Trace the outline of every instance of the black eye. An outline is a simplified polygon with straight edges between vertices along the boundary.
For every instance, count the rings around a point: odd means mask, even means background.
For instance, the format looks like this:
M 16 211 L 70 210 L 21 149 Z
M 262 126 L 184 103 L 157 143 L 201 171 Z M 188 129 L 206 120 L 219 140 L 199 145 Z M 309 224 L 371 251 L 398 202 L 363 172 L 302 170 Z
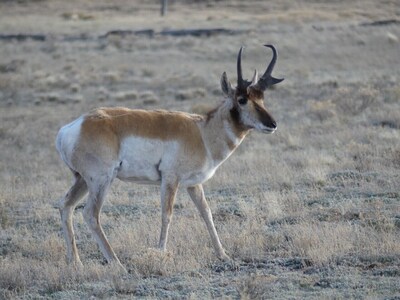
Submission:
M 245 105 L 247 103 L 248 99 L 244 97 L 243 98 L 239 98 L 238 101 L 239 104 L 241 105 Z

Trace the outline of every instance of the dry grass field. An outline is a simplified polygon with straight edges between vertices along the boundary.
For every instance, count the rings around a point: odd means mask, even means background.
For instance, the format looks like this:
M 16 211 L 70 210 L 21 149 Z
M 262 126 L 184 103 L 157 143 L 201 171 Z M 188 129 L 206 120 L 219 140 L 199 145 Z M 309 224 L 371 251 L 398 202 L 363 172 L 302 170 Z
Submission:
M 159 1 L 105 1 L 20 0 L 0 2 L 0 299 L 73 299 L 168 298 L 203 299 L 211 298 L 258 299 L 400 299 L 400 5 L 398 1 L 305 1 L 171 1 L 167 17 L 159 17 Z M 82 217 L 83 201 L 75 211 L 75 224 L 78 246 L 85 269 L 77 270 L 66 264 L 66 254 L 57 204 L 71 184 L 72 176 L 56 153 L 54 142 L 58 128 L 90 109 L 99 106 L 123 106 L 134 108 L 200 111 L 218 104 L 222 98 L 219 86 L 220 75 L 225 71 L 234 83 L 236 76 L 236 56 L 240 46 L 245 45 L 243 66 L 246 77 L 251 77 L 254 68 L 263 71 L 272 54 L 261 44 L 274 43 L 280 54 L 274 73 L 276 77 L 285 77 L 285 81 L 266 93 L 266 104 L 279 125 L 274 135 L 251 134 L 204 187 L 222 242 L 234 261 L 227 263 L 216 260 L 206 227 L 185 191 L 178 192 L 167 254 L 155 250 L 161 228 L 159 187 L 114 182 L 103 209 L 102 220 L 106 233 L 129 274 L 123 276 L 106 264 Z M 232 31 L 199 36 L 174 36 L 161 34 L 164 30 L 195 29 L 223 28 Z M 113 30 L 143 30 L 152 29 L 150 34 L 105 34 Z M 43 38 L 7 37 L 18 34 L 36 34 Z

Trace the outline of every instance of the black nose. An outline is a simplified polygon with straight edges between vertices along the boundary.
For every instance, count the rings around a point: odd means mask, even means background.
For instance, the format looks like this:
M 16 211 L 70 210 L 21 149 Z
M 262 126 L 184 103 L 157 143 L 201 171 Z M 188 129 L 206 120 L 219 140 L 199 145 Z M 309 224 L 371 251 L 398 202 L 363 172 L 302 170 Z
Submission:
M 275 120 L 272 120 L 271 123 L 270 127 L 273 129 L 276 129 L 277 128 L 277 124 Z

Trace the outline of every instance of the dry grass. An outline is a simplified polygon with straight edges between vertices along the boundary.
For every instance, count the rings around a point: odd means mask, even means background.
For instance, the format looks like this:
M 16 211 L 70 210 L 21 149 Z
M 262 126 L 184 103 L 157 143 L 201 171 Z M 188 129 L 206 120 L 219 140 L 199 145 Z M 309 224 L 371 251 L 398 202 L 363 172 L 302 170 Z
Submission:
M 215 16 L 215 9 L 197 4 L 196 24 L 234 28 L 251 29 L 249 34 L 205 38 L 137 37 L 68 42 L 55 39 L 44 42 L 0 42 L 0 229 L 0 298 L 189 298 L 193 299 L 216 298 L 254 299 L 267 298 L 331 298 L 394 299 L 399 296 L 400 260 L 400 98 L 399 71 L 392 65 L 400 59 L 395 43 L 387 41 L 387 29 L 378 27 L 357 27 L 353 22 L 369 20 L 371 13 L 388 19 L 399 6 L 389 3 L 379 6 L 367 1 L 368 13 L 355 3 L 320 4 L 282 2 L 268 3 L 254 1 L 252 5 L 230 2 L 222 19 Z M 278 131 L 270 137 L 253 132 L 229 160 L 205 186 L 206 192 L 222 242 L 234 261 L 226 264 L 216 260 L 207 231 L 194 206 L 183 191 L 178 194 L 167 253 L 154 250 L 159 235 L 160 205 L 158 188 L 115 182 L 104 205 L 102 219 L 106 233 L 129 274 L 123 276 L 105 263 L 82 217 L 82 206 L 76 210 L 74 224 L 84 269 L 76 269 L 65 264 L 65 247 L 56 203 L 70 185 L 71 176 L 59 159 L 54 148 L 54 138 L 58 128 L 94 106 L 123 105 L 131 107 L 176 109 L 201 113 L 220 102 L 219 77 L 224 70 L 234 80 L 236 51 L 241 44 L 247 44 L 243 62 L 246 73 L 265 65 L 265 50 L 258 47 L 266 38 L 277 45 L 281 55 L 275 71 L 287 80 L 266 94 L 267 105 L 278 122 Z M 89 1 L 74 13 L 64 2 L 47 2 L 47 15 L 34 28 L 48 33 L 46 22 L 52 22 L 55 36 L 63 32 L 93 32 L 94 28 L 110 29 L 109 17 L 119 26 L 153 25 L 155 29 L 164 27 L 166 21 L 154 18 L 151 24 L 146 16 L 159 6 L 143 5 L 141 14 L 128 2 L 125 7 L 139 19 L 131 20 L 123 12 Z M 190 15 L 194 7 L 176 5 L 167 21 L 178 28 L 192 27 L 181 17 Z M 25 6 L 0 4 L 8 14 L 1 13 L 0 23 L 6 28 L 25 11 Z M 399 25 L 392 25 L 389 32 L 400 36 Z M 258 20 L 268 21 L 271 27 L 259 26 Z M 25 20 L 32 22 L 35 16 L 28 14 Z M 21 22 L 20 31 L 28 30 Z M 330 13 L 322 13 L 328 5 Z

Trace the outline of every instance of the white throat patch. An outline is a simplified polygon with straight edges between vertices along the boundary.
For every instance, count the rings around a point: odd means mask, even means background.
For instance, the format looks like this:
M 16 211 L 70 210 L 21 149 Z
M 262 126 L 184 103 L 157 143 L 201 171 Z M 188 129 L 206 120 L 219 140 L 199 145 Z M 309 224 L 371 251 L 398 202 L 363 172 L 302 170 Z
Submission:
M 224 119 L 223 124 L 224 128 L 227 135 L 227 136 L 232 143 L 236 146 L 240 144 L 242 140 L 242 139 L 237 136 L 234 131 L 229 121 L 225 120 Z

